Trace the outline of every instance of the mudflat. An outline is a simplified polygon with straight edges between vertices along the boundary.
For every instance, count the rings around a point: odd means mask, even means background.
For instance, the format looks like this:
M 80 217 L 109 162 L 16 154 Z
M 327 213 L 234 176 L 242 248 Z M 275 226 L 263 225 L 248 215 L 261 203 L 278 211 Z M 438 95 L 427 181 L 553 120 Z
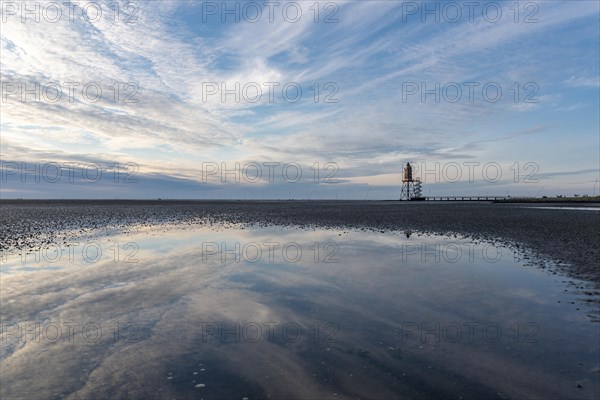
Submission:
M 45 244 L 65 241 L 86 233 L 105 231 L 111 229 L 130 229 L 135 225 L 217 223 L 253 224 L 264 226 L 285 226 L 361 229 L 383 231 L 395 231 L 454 234 L 530 250 L 537 256 L 551 260 L 570 276 L 600 284 L 600 270 L 596 267 L 600 256 L 600 204 L 573 205 L 563 204 L 502 204 L 487 202 L 428 202 L 362 201 L 148 201 L 122 200 L 99 201 L 23 200 L 2 200 L 0 204 L 0 250 L 7 252 L 34 249 Z

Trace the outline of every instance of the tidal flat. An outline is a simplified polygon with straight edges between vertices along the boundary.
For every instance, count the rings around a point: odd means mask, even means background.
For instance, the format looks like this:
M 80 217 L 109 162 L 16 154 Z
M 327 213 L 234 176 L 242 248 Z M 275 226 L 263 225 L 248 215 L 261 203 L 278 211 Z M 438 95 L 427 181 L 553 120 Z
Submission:
M 403 398 L 594 399 L 600 397 L 600 323 L 598 282 L 591 264 L 598 251 L 600 213 L 595 210 L 530 209 L 512 204 L 399 204 L 384 202 L 31 202 L 1 203 L 2 264 L 0 270 L 0 315 L 2 342 L 0 357 L 0 394 L 2 398 L 201 398 L 394 399 Z

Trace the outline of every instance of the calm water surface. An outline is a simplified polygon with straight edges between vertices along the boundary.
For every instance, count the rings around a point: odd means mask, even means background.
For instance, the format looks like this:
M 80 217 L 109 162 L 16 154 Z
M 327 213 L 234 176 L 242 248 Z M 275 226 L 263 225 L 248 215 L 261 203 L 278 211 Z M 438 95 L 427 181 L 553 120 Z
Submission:
M 472 398 L 580 398 L 600 398 L 599 331 L 597 293 L 583 283 L 553 274 L 550 268 L 533 267 L 531 258 L 510 249 L 453 237 L 328 230 L 297 230 L 286 228 L 195 228 L 167 229 L 157 227 L 50 247 L 46 250 L 23 255 L 4 255 L 0 275 L 2 337 L 0 381 L 1 398 L 194 398 L 215 399 L 304 398 L 317 399 L 370 398 Z

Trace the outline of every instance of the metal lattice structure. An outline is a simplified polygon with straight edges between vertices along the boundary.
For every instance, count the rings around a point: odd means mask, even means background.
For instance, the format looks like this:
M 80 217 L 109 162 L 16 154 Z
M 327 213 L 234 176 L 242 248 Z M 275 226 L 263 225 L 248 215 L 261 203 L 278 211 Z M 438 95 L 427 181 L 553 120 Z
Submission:
M 422 183 L 419 178 L 413 178 L 412 171 L 412 166 L 408 162 L 403 171 L 402 188 L 401 193 L 400 200 L 425 200 L 422 196 Z

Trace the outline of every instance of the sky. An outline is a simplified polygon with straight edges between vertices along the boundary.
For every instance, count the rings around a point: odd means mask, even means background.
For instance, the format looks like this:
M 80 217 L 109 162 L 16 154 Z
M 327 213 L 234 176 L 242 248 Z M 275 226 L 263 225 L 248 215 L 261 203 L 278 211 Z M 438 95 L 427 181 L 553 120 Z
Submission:
M 402 164 L 411 162 L 427 196 L 496 195 L 526 196 L 599 195 L 600 155 L 600 3 L 596 1 L 477 1 L 471 2 L 317 1 L 130 1 L 26 2 L 1 0 L 0 196 L 4 198 L 209 199 L 397 199 L 400 195 Z

